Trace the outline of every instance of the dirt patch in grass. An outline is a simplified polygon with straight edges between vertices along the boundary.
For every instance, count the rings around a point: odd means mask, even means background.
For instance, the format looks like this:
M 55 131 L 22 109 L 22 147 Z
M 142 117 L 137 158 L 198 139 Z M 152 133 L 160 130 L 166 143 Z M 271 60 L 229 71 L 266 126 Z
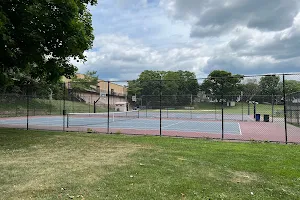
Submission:
M 1 181 L 0 191 L 3 191 L 2 195 L 5 199 L 38 197 L 40 193 L 50 192 L 49 193 L 59 194 L 63 190 L 74 190 L 79 191 L 75 188 L 81 188 L 83 194 L 88 190 L 87 186 L 92 185 L 111 173 L 114 168 L 124 166 L 130 162 L 130 155 L 138 151 L 142 146 L 129 143 L 115 143 L 104 141 L 97 139 L 93 140 L 90 138 L 88 140 L 84 138 L 79 141 L 64 141 L 65 137 L 51 138 L 52 142 L 47 144 L 38 144 L 30 146 L 26 148 L 16 149 L 0 149 L 0 155 L 1 159 L 0 166 L 1 170 L 0 175 L 0 183 Z
M 257 175 L 256 175 L 252 173 L 239 171 L 234 171 L 236 172 L 229 172 L 231 173 L 231 177 L 233 178 L 229 179 L 232 181 L 230 182 L 239 183 L 251 183 L 255 181 L 257 181 Z

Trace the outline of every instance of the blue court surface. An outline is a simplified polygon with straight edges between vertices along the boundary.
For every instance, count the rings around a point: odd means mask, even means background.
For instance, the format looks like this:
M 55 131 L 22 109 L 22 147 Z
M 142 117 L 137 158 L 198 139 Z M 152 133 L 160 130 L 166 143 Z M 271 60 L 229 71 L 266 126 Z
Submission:
M 161 124 L 162 130 L 169 131 L 186 132 L 190 132 L 220 134 L 222 127 L 222 123 L 219 121 L 201 121 L 196 119 L 192 120 L 177 118 L 179 119 L 162 119 Z M 109 126 L 113 129 L 124 130 L 128 129 L 141 130 L 151 130 L 156 131 L 160 129 L 160 122 L 159 118 L 146 118 L 142 117 L 138 118 L 124 118 L 115 116 L 115 118 L 110 118 Z M 78 116 L 74 117 L 70 116 L 65 118 L 65 126 L 71 128 L 81 127 L 88 128 L 106 128 L 108 124 L 108 120 L 104 117 L 86 116 L 82 117 Z M 29 117 L 29 127 L 37 128 L 41 127 L 41 128 L 45 129 L 53 127 L 63 127 L 63 116 L 35 116 L 33 117 Z M 224 122 L 224 134 L 231 134 L 240 135 L 241 133 L 240 126 L 238 122 Z M 26 127 L 27 120 L 25 116 L 24 118 L 12 118 L 0 119 L 0 125 L 8 125 L 12 126 L 15 125 L 22 126 Z
M 168 118 L 187 119 L 201 119 L 206 120 L 204 119 L 211 120 L 221 120 L 223 116 L 219 113 L 204 113 L 200 111 L 191 111 L 181 112 L 177 112 L 162 110 L 162 112 L 160 115 L 160 112 L 156 111 L 157 112 L 151 111 L 147 111 L 143 110 L 138 112 L 140 117 L 153 118 L 159 118 L 160 116 L 161 115 L 163 119 L 164 118 Z M 223 118 L 224 120 L 243 121 L 254 121 L 253 117 L 246 114 L 247 113 L 241 114 L 234 114 L 224 113 Z

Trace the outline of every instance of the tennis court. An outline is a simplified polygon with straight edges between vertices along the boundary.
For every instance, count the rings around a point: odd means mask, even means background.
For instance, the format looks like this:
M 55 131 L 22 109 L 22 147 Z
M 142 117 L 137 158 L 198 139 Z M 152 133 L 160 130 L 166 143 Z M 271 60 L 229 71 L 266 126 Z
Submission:
M 18 117 L 0 118 L 0 126 L 3 127 L 54 130 L 76 131 L 108 133 L 117 133 L 143 135 L 158 135 L 184 137 L 203 137 L 220 139 L 247 140 L 257 140 L 278 141 L 285 142 L 284 127 L 282 121 L 273 123 L 269 122 L 256 122 L 253 118 L 253 116 L 233 114 L 224 114 L 222 124 L 222 116 L 217 114 L 178 112 L 170 112 L 172 113 L 149 111 L 151 112 L 137 111 L 131 111 L 127 112 L 94 113 L 70 113 L 65 116 L 40 116 Z M 300 141 L 300 128 L 288 125 L 288 138 L 290 142 L 295 142 Z
M 135 116 L 140 113 L 129 112 L 125 114 L 123 113 L 111 113 L 109 120 L 109 128 L 114 130 L 115 129 L 124 130 L 121 132 L 126 132 L 126 130 L 136 130 L 135 132 L 140 130 L 143 131 L 152 131 L 156 132 L 159 131 L 160 127 L 165 131 L 175 131 L 179 133 L 184 132 L 195 132 L 193 133 L 201 132 L 206 133 L 219 134 L 222 129 L 222 123 L 215 121 L 202 121 L 196 120 L 197 118 L 193 120 L 179 119 L 166 119 L 161 122 L 157 119 L 151 117 L 145 118 L 141 116 Z M 84 128 L 101 129 L 106 130 L 108 125 L 107 114 L 97 113 L 95 114 L 91 113 L 87 114 L 81 113 L 72 113 L 65 118 L 65 122 L 66 128 L 73 129 Z M 39 127 L 44 126 L 56 127 L 63 126 L 64 120 L 62 116 L 37 116 L 28 118 L 28 122 L 32 128 L 39 126 Z M 0 125 L 8 125 L 20 127 L 25 127 L 27 123 L 27 117 L 17 117 L 15 118 L 8 118 L 0 120 Z M 225 134 L 241 134 L 239 123 L 235 122 L 225 122 L 224 131 Z

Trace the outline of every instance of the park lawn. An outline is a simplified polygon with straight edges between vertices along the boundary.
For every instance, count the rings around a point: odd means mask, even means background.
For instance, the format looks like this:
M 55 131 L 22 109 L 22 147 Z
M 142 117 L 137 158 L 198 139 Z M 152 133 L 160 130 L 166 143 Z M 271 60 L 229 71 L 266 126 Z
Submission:
M 29 101 L 28 106 L 29 111 L 29 115 L 58 115 L 62 114 L 63 110 L 64 103 L 63 100 L 51 100 L 34 98 Z M 4 101 L 6 102 L 0 104 L 0 117 L 8 117 L 23 116 L 27 115 L 27 100 L 25 99 L 19 99 L 15 101 Z M 65 104 L 65 108 L 66 108 L 68 112 L 73 112 L 71 113 L 78 112 L 89 113 L 94 112 L 93 107 L 93 105 L 85 103 L 86 102 L 81 102 L 67 101 L 66 99 Z M 97 107 L 97 112 L 102 112 L 106 111 L 106 108 Z
M 248 143 L 226 142 L 196 139 L 168 138 L 164 137 L 115 135 L 32 131 L 9 129 L 0 129 L 0 199 L 137 199 L 208 199 L 299 199 L 300 195 L 299 187 L 300 183 L 300 146 L 265 143 Z
M 196 104 L 198 105 L 193 106 L 191 106 L 195 108 L 191 110 L 187 109 L 183 109 L 183 107 L 178 108 L 178 107 L 167 106 L 169 107 L 167 108 L 162 108 L 163 112 L 191 112 L 191 111 L 195 113 L 199 112 L 204 113 L 215 113 L 220 114 L 222 109 L 220 104 L 210 103 L 205 102 L 201 103 Z M 242 114 L 247 115 L 248 113 L 248 104 L 246 103 L 237 103 L 236 106 L 230 107 L 226 107 L 228 106 L 224 105 L 224 114 Z M 261 114 L 265 114 L 272 115 L 272 105 L 268 104 L 257 104 L 256 107 L 256 112 Z M 283 112 L 284 108 L 283 105 L 274 105 L 274 117 L 283 117 Z M 254 111 L 254 108 L 252 103 L 250 106 L 250 115 L 252 115 Z M 159 112 L 159 109 L 154 109 L 150 111 Z

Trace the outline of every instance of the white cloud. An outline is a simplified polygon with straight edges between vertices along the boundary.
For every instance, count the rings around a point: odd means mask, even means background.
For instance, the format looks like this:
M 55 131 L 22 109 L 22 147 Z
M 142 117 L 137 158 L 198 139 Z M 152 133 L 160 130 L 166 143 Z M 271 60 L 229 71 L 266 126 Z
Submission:
M 210 58 L 206 54 L 208 47 L 204 46 L 201 48 L 186 47 L 180 48 L 174 48 L 157 51 L 153 48 L 144 45 L 136 40 L 132 40 L 125 36 L 115 35 L 100 35 L 95 37 L 95 46 L 98 51 L 91 51 L 84 53 L 87 57 L 87 62 L 78 64 L 77 65 L 82 73 L 88 70 L 97 70 L 100 76 L 124 80 L 134 79 L 140 73 L 144 70 L 180 70 L 180 69 L 192 71 L 199 75 L 204 75 L 201 71 L 206 62 Z
M 101 79 L 119 79 L 123 80 L 134 79 L 144 70 L 187 70 L 195 72 L 199 78 L 207 75 L 211 70 L 222 69 L 241 74 L 254 74 L 288 72 L 300 71 L 300 9 L 298 0 L 184 0 L 100 0 L 98 7 L 91 7 L 95 37 L 94 48 L 86 53 L 88 61 L 84 64 L 76 64 L 82 73 L 88 70 L 97 70 Z

